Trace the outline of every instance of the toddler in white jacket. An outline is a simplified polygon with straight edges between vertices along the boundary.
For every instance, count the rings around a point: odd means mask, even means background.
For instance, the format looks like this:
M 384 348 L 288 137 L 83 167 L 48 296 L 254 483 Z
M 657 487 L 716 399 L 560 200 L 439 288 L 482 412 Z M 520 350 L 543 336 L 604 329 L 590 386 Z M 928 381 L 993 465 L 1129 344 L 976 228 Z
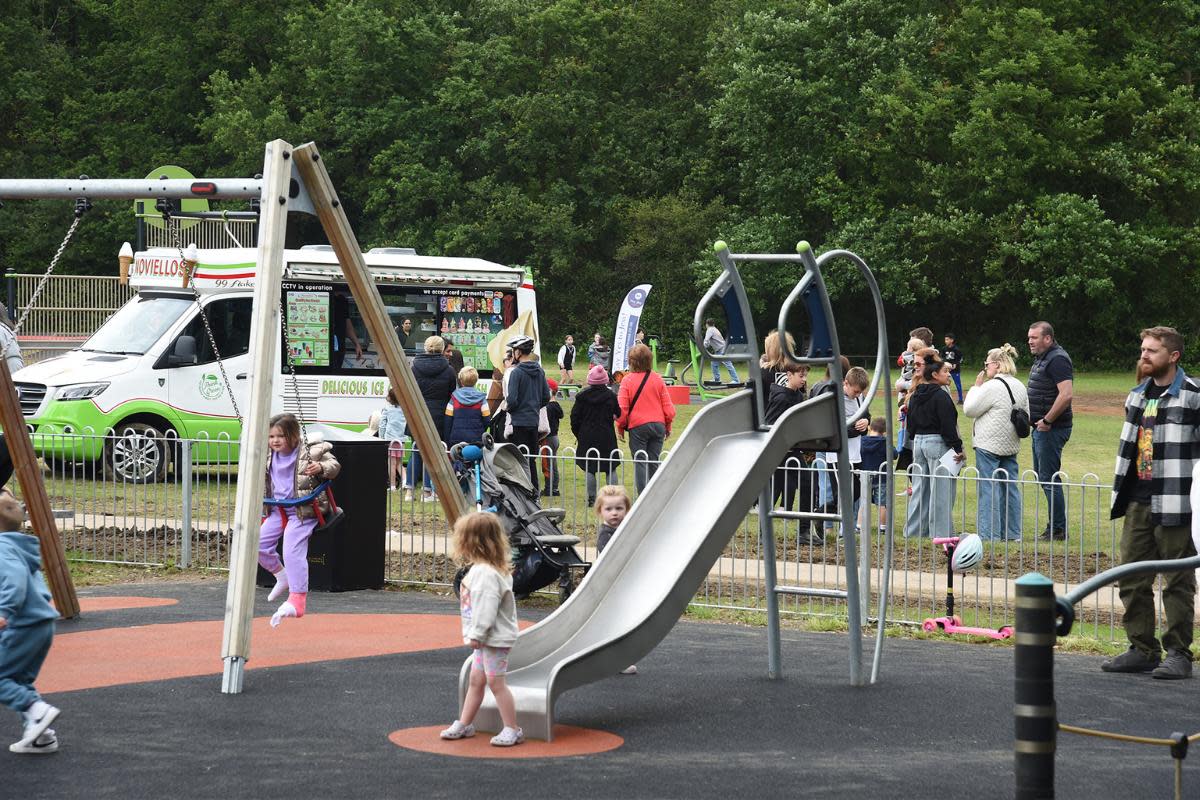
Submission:
M 471 566 L 460 587 L 460 609 L 464 642 L 473 648 L 474 656 L 468 687 L 459 718 L 440 734 L 443 739 L 461 739 L 476 735 L 473 720 L 482 702 L 485 684 L 492 692 L 505 728 L 490 740 L 494 746 L 513 746 L 524 741 L 523 731 L 517 724 L 514 699 L 505 682 L 509 653 L 518 636 L 515 600 L 512 588 L 510 544 L 498 518 L 488 512 L 475 512 L 460 518 L 454 527 L 453 552 L 455 559 Z

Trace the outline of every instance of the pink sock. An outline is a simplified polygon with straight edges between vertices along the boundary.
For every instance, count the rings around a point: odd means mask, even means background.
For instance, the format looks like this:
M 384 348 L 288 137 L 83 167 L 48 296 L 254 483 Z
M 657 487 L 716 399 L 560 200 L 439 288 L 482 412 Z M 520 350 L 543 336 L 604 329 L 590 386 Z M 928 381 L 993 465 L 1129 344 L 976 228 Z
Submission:
M 289 593 L 288 600 L 296 610 L 297 619 L 305 615 L 307 593 Z

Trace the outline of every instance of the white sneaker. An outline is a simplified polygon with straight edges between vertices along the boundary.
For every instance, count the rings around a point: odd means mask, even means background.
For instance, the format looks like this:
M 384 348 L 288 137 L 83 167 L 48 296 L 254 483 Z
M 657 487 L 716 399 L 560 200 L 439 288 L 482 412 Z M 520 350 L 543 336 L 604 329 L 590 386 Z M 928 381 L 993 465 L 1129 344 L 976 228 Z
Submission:
M 493 746 L 504 747 L 510 747 L 522 743 L 525 739 L 523 731 L 520 727 L 515 728 L 505 727 L 502 731 L 491 739 L 490 742 Z
M 60 710 L 42 700 L 37 700 L 23 713 L 25 720 L 24 738 L 16 744 L 32 745 L 49 727 L 60 714 Z
M 436 494 L 425 494 L 422 498 L 422 502 L 429 503 L 434 502 L 438 502 L 438 498 Z
M 476 735 L 476 729 L 473 724 L 463 725 L 457 718 L 451 725 L 440 733 L 441 738 L 447 740 L 456 740 L 464 738 L 470 738 Z
M 269 602 L 277 599 L 288 592 L 289 586 L 285 570 L 282 570 L 274 575 L 276 580 L 275 586 L 270 591 L 267 598 Z
M 638 669 L 636 665 L 631 665 L 624 669 L 618 674 L 627 675 L 634 675 L 638 674 Z
M 21 754 L 50 754 L 58 751 L 59 745 L 55 731 L 48 727 L 42 734 L 38 736 L 31 743 L 24 740 L 9 745 L 10 752 Z
M 285 600 L 271 618 L 270 623 L 271 627 L 275 628 L 279 626 L 283 618 L 297 616 L 297 609 L 289 602 Z

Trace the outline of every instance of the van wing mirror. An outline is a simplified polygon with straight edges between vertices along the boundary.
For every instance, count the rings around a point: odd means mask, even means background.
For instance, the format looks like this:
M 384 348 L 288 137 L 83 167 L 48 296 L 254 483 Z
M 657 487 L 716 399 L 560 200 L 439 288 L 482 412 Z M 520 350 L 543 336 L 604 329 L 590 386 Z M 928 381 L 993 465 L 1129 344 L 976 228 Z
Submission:
M 193 365 L 197 364 L 196 340 L 194 336 L 186 335 L 182 335 L 178 337 L 173 346 L 172 351 L 168 359 L 168 366 L 174 366 Z

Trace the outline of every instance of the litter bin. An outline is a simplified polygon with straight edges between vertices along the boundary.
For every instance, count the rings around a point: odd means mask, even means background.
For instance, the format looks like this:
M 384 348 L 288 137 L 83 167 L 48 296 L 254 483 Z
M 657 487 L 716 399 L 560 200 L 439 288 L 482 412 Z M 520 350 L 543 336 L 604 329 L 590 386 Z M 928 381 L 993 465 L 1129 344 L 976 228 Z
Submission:
M 387 511 L 387 461 L 388 443 L 375 437 L 318 424 L 309 424 L 307 428 L 310 441 L 318 437 L 333 444 L 333 451 L 341 465 L 340 473 L 331 483 L 335 501 L 344 514 L 340 522 L 324 530 L 317 530 L 310 539 L 308 552 L 310 591 L 345 591 L 382 588 L 384 584 Z M 275 581 L 271 574 L 258 567 L 258 586 L 271 587 Z

